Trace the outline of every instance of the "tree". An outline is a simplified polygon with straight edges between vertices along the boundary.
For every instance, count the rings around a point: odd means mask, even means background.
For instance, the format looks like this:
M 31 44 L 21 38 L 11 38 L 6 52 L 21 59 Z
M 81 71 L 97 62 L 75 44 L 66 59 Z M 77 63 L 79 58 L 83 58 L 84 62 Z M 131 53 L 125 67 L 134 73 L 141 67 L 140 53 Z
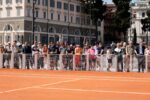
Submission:
M 91 15 L 91 18 L 96 28 L 95 37 L 96 35 L 96 42 L 98 39 L 98 22 L 100 19 L 100 23 L 104 18 L 104 15 L 106 11 L 106 6 L 104 5 L 102 0 L 82 0 L 82 1 L 84 5 L 85 11 L 86 13 Z
M 147 45 L 148 43 L 148 33 L 150 30 L 150 10 L 147 10 L 147 16 L 149 16 L 143 19 L 141 19 L 142 29 L 144 32 L 147 32 Z
M 129 11 L 130 11 L 130 4 L 131 0 L 113 0 L 114 4 L 115 4 L 117 9 L 114 16 L 113 21 L 114 19 L 113 24 L 114 30 L 116 30 L 116 32 L 120 33 L 118 34 L 123 34 L 124 38 L 124 41 L 126 41 L 126 37 L 128 28 L 130 27 L 130 23 L 131 15 Z
M 133 30 L 133 36 L 134 34 L 133 39 L 133 44 L 136 45 L 137 41 L 137 35 L 135 27 Z

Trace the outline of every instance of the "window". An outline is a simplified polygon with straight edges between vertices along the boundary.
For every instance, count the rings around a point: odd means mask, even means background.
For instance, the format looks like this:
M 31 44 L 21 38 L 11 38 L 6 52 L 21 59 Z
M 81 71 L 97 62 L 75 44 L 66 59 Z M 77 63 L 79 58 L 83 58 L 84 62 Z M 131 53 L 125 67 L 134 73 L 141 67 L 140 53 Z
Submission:
M 11 9 L 6 9 L 7 13 L 7 17 L 10 17 L 11 13 Z
M 4 4 L 3 3 L 3 0 L 0 0 L 0 5 Z
M 83 16 L 81 19 L 81 24 L 84 25 L 85 23 L 85 18 Z
M 43 14 L 43 18 L 46 19 L 46 12 L 44 10 Z
M 80 6 L 76 6 L 76 12 L 80 12 L 81 9 Z
M 32 0 L 27 0 L 28 3 L 32 2 L 30 1 Z
M 85 13 L 85 9 L 82 5 L 81 10 L 82 11 L 80 12 Z
M 70 11 L 74 11 L 74 5 L 72 4 L 70 4 Z
M 49 33 L 55 33 L 55 28 L 54 27 L 50 27 L 49 29 Z
M 68 10 L 68 4 L 66 3 L 64 3 L 64 10 Z
M 133 18 L 136 18 L 136 14 L 137 13 L 133 14 Z
M 90 16 L 88 16 L 87 19 L 87 23 L 85 24 L 89 25 L 91 20 L 90 21 Z
M 60 21 L 60 14 L 58 14 L 58 21 Z
M 80 17 L 76 17 L 76 24 L 80 24 Z
M 39 5 L 40 5 L 40 0 L 36 0 L 36 4 Z
M 16 8 L 17 12 L 17 16 L 20 16 L 21 14 L 21 8 Z
M 53 20 L 53 13 L 51 13 L 51 20 Z
M 48 0 L 42 0 L 42 4 L 43 6 L 47 6 L 48 4 Z
M 37 32 L 41 32 L 41 27 L 38 25 L 35 26 L 35 31 Z
M 50 0 L 50 7 L 53 7 L 54 9 L 55 5 L 55 1 L 54 0 Z
M 37 9 L 35 12 L 35 16 L 38 17 L 39 11 Z
M 31 15 L 30 16 L 31 12 L 31 9 L 29 8 L 27 8 L 27 16 L 30 17 Z
M 16 3 L 22 3 L 22 0 L 16 0 Z
M 5 31 L 12 31 L 14 29 L 10 26 L 12 25 L 6 25 L 5 27 Z
M 142 17 L 145 17 L 145 12 L 142 12 Z
M 68 34 L 68 29 L 64 28 L 63 30 L 62 28 L 62 33 L 64 34 Z
M 71 23 L 73 23 L 73 16 L 71 16 Z
M 6 4 L 12 4 L 12 0 L 6 0 Z
M 65 14 L 64 19 L 64 21 L 67 22 L 67 16 Z
M 62 8 L 62 4 L 59 0 L 57 3 L 57 8 L 60 9 Z

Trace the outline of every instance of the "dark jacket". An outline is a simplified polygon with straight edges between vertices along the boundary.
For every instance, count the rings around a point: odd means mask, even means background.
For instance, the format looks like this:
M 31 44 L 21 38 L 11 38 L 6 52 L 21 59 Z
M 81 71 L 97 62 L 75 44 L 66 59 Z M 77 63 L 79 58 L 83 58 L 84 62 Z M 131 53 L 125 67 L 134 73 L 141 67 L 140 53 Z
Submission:
M 136 48 L 137 55 L 138 54 L 140 54 L 140 48 L 139 44 Z M 145 53 L 145 46 L 143 44 L 142 49 L 142 54 L 140 55 L 144 55 Z
M 26 46 L 22 48 L 22 52 L 25 54 L 31 54 L 32 52 L 31 46 Z

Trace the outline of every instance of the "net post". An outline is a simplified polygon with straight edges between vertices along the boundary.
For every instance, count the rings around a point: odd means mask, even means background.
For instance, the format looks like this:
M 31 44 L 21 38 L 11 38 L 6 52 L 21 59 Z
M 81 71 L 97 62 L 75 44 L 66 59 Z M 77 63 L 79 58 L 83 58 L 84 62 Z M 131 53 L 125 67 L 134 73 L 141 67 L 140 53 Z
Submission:
M 11 53 L 11 60 L 10 65 L 10 69 L 13 69 L 14 67 L 14 53 Z
M 86 57 L 87 58 L 86 61 L 86 71 L 89 71 L 89 54 L 87 54 Z
M 59 56 L 59 66 L 58 66 L 60 69 L 61 71 L 64 67 L 63 62 L 63 55 L 61 53 Z
M 51 55 L 47 54 L 47 62 L 46 60 L 47 66 L 47 70 L 51 69 L 50 68 L 50 56 Z
M 37 69 L 38 65 L 38 54 L 35 54 L 34 57 L 34 68 L 32 69 Z
M 76 68 L 75 59 L 75 55 L 73 55 L 73 70 L 77 69 Z
M 0 57 L 0 68 L 4 67 L 3 66 L 3 54 L 1 52 Z
M 145 55 L 145 71 L 148 72 L 148 55 Z
M 26 65 L 26 61 L 27 63 L 26 59 L 26 55 L 24 54 L 22 54 L 22 69 L 25 69 Z

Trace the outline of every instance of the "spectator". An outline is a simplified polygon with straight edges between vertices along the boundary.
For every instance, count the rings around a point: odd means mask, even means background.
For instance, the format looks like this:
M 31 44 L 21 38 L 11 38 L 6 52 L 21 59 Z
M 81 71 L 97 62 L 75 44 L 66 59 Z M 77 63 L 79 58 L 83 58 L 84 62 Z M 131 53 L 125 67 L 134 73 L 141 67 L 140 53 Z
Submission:
M 109 47 L 108 46 L 106 53 L 106 57 L 108 62 L 108 66 L 107 71 L 112 71 L 110 69 L 112 66 L 112 49 Z
M 117 71 L 121 72 L 120 71 L 122 72 L 123 70 L 123 52 L 121 48 L 121 44 L 119 43 L 117 43 L 117 46 L 114 51 L 117 56 Z M 121 65 L 121 69 L 120 67 Z
M 12 51 L 11 50 L 11 45 L 9 41 L 5 46 L 5 50 L 4 61 L 4 66 L 5 68 L 9 68 L 10 67 L 11 55 Z
M 135 53 L 135 49 L 133 45 L 132 41 L 129 41 L 129 45 L 127 45 L 126 50 L 126 66 L 127 72 L 130 72 L 130 69 L 134 68 L 133 67 L 133 57 Z
M 150 55 L 150 50 L 148 46 L 145 46 L 145 55 Z
M 43 51 L 43 47 L 40 41 L 38 44 L 38 51 L 39 49 L 38 58 L 38 69 L 43 69 L 44 67 L 44 62 Z
M 89 46 L 91 47 L 88 49 L 89 58 L 90 66 L 89 65 L 90 70 L 95 70 L 96 57 L 95 53 L 96 55 L 95 51 L 96 52 L 93 46 Z
M 0 46 L 0 54 L 4 53 L 4 47 L 1 43 Z
M 82 49 L 81 50 L 80 45 L 76 45 L 75 52 L 75 58 L 76 70 L 80 70 L 81 57 Z
M 22 48 L 22 53 L 25 54 L 26 58 L 26 66 L 24 66 L 28 68 L 26 69 L 31 69 L 33 65 L 32 52 L 31 46 L 26 42 L 25 42 Z
M 136 53 L 139 55 L 137 55 L 138 61 L 138 72 L 142 71 L 143 72 L 144 72 L 145 66 L 145 46 L 143 45 L 143 41 L 141 41 L 137 47 L 136 49 Z

